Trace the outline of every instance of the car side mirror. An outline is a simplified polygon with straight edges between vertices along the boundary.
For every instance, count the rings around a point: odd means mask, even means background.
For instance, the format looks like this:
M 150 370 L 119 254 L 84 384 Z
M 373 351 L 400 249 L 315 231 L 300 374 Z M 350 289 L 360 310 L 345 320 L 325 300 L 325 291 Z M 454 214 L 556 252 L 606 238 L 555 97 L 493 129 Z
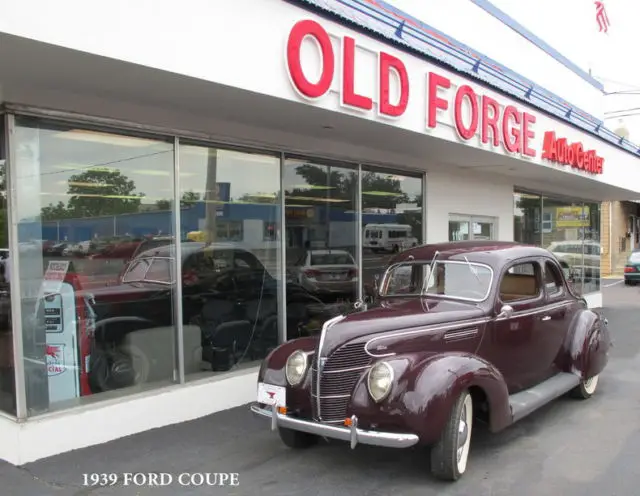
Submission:
M 509 305 L 503 305 L 497 317 L 499 319 L 507 319 L 511 318 L 514 312 L 513 307 Z

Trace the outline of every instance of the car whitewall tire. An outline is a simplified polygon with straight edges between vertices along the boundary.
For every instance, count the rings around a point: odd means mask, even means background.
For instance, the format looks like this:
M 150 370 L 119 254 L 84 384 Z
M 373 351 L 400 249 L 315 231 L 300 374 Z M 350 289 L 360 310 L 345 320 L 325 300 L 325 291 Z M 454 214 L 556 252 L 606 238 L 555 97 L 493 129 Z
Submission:
M 445 480 L 454 481 L 460 478 L 466 471 L 469 454 L 473 422 L 473 403 L 471 395 L 466 390 L 459 397 L 453 407 L 448 421 L 437 444 L 431 448 L 431 470 L 434 476 Z
M 572 390 L 572 396 L 581 399 L 587 399 L 591 397 L 596 391 L 599 379 L 598 374 L 588 379 L 581 381 L 580 385 Z

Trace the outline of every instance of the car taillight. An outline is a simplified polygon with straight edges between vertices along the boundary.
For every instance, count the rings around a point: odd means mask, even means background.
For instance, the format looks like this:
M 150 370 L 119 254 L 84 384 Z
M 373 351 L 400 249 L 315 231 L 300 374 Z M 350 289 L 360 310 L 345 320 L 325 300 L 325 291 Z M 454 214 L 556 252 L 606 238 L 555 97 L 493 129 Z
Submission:
M 627 273 L 636 272 L 636 268 L 634 267 L 630 267 L 628 266 L 624 268 L 624 272 Z
M 316 270 L 306 270 L 304 273 L 307 277 L 314 278 L 319 276 L 320 274 L 320 272 Z
M 357 270 L 355 269 L 350 269 L 348 273 L 348 277 L 353 278 L 357 276 Z

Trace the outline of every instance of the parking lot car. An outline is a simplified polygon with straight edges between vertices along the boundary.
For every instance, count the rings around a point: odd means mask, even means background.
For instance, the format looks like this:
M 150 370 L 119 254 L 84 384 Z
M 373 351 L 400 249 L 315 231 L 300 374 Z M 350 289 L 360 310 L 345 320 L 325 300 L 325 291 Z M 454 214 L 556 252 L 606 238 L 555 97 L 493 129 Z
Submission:
M 637 285 L 640 281 L 640 250 L 634 249 L 630 255 L 626 263 L 624 270 L 624 281 L 625 285 Z
M 353 449 L 358 443 L 399 448 L 422 445 L 430 447 L 430 464 L 433 475 L 446 480 L 457 480 L 466 470 L 473 427 L 480 422 L 496 433 L 565 393 L 585 400 L 595 393 L 599 375 L 607 364 L 611 342 L 606 320 L 598 313 L 587 308 L 586 301 L 572 292 L 556 257 L 545 249 L 507 242 L 475 241 L 420 246 L 400 253 L 391 260 L 377 290 L 376 299 L 368 308 L 326 321 L 320 335 L 289 341 L 274 349 L 263 362 L 258 375 L 257 402 L 250 407 L 255 414 L 268 417 L 284 443 L 291 448 L 309 447 L 322 437 L 348 441 Z

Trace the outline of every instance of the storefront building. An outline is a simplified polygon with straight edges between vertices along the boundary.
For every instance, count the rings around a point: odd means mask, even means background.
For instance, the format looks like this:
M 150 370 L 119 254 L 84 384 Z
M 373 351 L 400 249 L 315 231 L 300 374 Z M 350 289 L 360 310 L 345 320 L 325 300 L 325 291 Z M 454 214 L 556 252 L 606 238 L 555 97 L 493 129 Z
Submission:
M 202 15 L 188 14 L 193 25 L 179 37 L 165 37 L 175 22 L 175 11 L 154 11 L 147 44 L 139 44 L 140 24 L 122 20 L 118 40 L 86 36 L 92 24 L 49 11 L 58 21 L 55 35 L 33 21 L 28 2 L 15 3 L 0 24 L 0 74 L 2 189 L 2 327 L 0 335 L 0 439 L 0 458 L 17 464 L 242 405 L 253 399 L 259 362 L 278 342 L 317 332 L 323 322 L 369 296 L 391 253 L 425 242 L 475 240 L 514 240 L 548 247 L 561 259 L 576 288 L 594 308 L 600 305 L 601 201 L 632 200 L 640 195 L 638 148 L 604 128 L 599 120 L 488 59 L 465 71 L 419 47 L 416 22 L 377 1 L 370 4 L 371 12 L 385 12 L 407 33 L 400 43 L 387 42 L 363 17 L 326 2 L 321 13 L 312 2 L 237 0 L 224 6 L 226 19 L 243 19 L 232 36 L 211 2 L 194 2 Z

